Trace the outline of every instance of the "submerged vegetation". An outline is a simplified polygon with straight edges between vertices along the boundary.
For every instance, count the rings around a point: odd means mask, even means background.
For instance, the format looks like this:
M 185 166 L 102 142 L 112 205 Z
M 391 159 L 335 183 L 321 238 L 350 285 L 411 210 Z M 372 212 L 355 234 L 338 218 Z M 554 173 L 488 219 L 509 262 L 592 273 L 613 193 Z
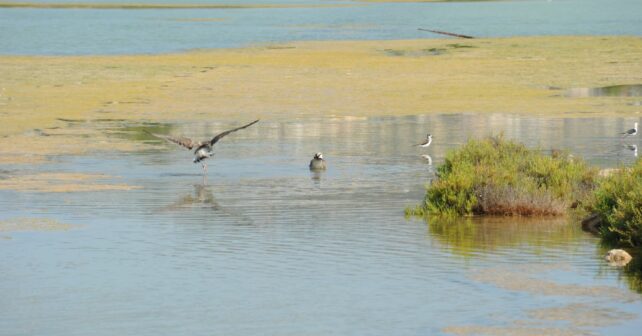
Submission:
M 528 149 L 525 145 L 498 136 L 479 140 L 471 140 L 461 148 L 448 154 L 443 165 L 437 168 L 438 180 L 428 187 L 424 202 L 415 208 L 406 210 L 408 214 L 423 215 L 428 213 L 454 215 L 520 215 L 524 216 L 545 215 L 561 215 L 593 188 L 597 172 L 582 161 L 557 151 L 548 156 L 537 150 Z
M 642 247 L 642 157 L 630 168 L 618 170 L 614 173 L 600 180 L 599 184 L 586 203 L 585 210 L 598 215 L 602 223 L 598 232 L 605 242 L 617 245 L 631 247 Z

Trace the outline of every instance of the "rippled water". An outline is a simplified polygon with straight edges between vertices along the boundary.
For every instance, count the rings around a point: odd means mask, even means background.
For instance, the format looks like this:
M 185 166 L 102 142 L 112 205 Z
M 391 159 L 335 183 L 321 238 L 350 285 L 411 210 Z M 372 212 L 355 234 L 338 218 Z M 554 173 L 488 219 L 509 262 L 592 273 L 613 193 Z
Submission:
M 545 35 L 642 35 L 642 24 L 638 16 L 642 11 L 642 2 L 635 0 L 604 1 L 600 0 L 504 1 L 446 3 L 369 3 L 345 1 L 293 0 L 248 0 L 244 1 L 202 0 L 189 3 L 238 3 L 243 4 L 264 3 L 323 5 L 339 4 L 335 7 L 227 9 L 125 10 L 0 8 L 0 54 L 119 54 L 168 52 L 202 48 L 236 47 L 259 43 L 273 43 L 304 40 L 399 39 L 428 38 L 444 37 L 416 29 L 421 28 L 435 29 L 482 37 Z M 182 3 L 178 1 L 121 1 L 117 0 L 79 1 L 71 2 L 146 3 Z M 39 2 L 68 2 L 64 1 L 34 1 Z
M 628 128 L 633 119 L 599 119 L 531 118 L 501 115 L 482 116 L 465 114 L 392 118 L 329 118 L 279 122 L 266 120 L 220 141 L 205 184 L 198 165 L 192 164 L 190 153 L 148 137 L 141 129 L 153 126 L 105 122 L 102 129 L 149 146 L 145 151 L 127 154 L 109 152 L 88 156 L 55 158 L 52 163 L 34 167 L 2 165 L 3 175 L 47 171 L 105 173 L 143 189 L 129 191 L 62 193 L 0 191 L 0 220 L 18 217 L 50 218 L 82 227 L 62 232 L 0 232 L 0 335 L 248 335 L 415 335 L 470 334 L 470 330 L 490 330 L 492 334 L 550 334 L 557 328 L 581 333 L 636 335 L 642 323 L 641 296 L 631 289 L 637 278 L 605 264 L 597 239 L 562 220 L 468 219 L 445 222 L 403 218 L 403 208 L 421 201 L 424 184 L 434 176 L 434 168 L 418 155 L 430 154 L 435 165 L 442 162 L 445 152 L 471 138 L 499 132 L 543 149 L 562 148 L 584 157 L 594 165 L 609 166 L 634 162 L 617 133 Z M 154 126 L 173 134 L 208 135 L 232 126 L 226 123 L 187 124 Z M 328 159 L 329 171 L 316 176 L 307 170 L 308 160 L 319 150 Z M 429 132 L 435 137 L 428 150 L 411 147 Z

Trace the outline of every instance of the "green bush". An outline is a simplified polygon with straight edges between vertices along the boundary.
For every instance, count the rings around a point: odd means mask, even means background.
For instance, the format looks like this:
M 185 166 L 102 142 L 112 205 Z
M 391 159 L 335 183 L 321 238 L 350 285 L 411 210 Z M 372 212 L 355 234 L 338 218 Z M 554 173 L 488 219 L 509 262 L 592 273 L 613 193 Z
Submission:
M 574 203 L 582 198 L 593 188 L 597 170 L 588 167 L 584 162 L 564 153 L 554 152 L 550 155 L 544 155 L 541 151 L 528 149 L 522 144 L 507 140 L 500 136 L 478 140 L 471 140 L 461 148 L 447 154 L 444 164 L 437 168 L 437 180 L 428 187 L 423 203 L 416 207 L 405 210 L 407 214 L 420 215 L 431 213 L 454 215 L 479 215 L 483 214 L 502 215 L 561 215 Z
M 642 159 L 638 159 L 633 167 L 620 170 L 601 180 L 593 194 L 585 206 L 586 210 L 599 215 L 602 220 L 602 225 L 600 229 L 600 234 L 604 241 L 611 244 L 634 247 L 642 247 Z

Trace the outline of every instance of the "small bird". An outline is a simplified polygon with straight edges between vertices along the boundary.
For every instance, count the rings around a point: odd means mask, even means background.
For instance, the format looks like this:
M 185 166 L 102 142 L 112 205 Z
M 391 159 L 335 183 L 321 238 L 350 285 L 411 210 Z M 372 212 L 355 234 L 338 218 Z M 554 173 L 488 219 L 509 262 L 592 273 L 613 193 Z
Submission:
M 635 122 L 634 124 L 634 128 L 633 128 L 619 134 L 623 134 L 625 138 L 626 137 L 632 135 L 636 135 L 638 131 L 638 122 Z
M 429 147 L 432 141 L 432 136 L 431 134 L 427 134 L 427 136 L 425 140 L 422 143 L 414 145 L 415 146 L 419 146 L 424 148 Z
M 198 163 L 200 162 L 203 168 L 203 173 L 207 174 L 207 166 L 204 160 L 210 157 L 214 154 L 213 147 L 221 138 L 231 133 L 248 127 L 258 122 L 260 120 L 256 120 L 243 126 L 222 132 L 215 136 L 211 140 L 199 141 L 195 141 L 189 138 L 180 136 L 176 137 L 152 133 L 147 131 L 144 131 L 151 135 L 177 144 L 190 150 L 195 149 L 194 154 L 195 156 L 193 162 Z
M 310 170 L 324 170 L 328 167 L 326 167 L 326 162 L 323 158 L 323 154 L 319 152 L 315 154 L 313 158 L 310 162 L 309 167 Z

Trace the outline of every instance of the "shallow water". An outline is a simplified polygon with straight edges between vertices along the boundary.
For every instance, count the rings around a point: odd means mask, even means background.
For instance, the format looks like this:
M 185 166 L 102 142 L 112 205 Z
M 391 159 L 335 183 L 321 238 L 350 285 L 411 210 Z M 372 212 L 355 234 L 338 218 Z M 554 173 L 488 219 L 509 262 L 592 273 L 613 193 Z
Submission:
M 631 85 L 617 85 L 604 87 L 590 88 L 575 88 L 571 89 L 566 92 L 565 96 L 574 98 L 595 97 L 638 97 L 642 96 L 642 84 L 633 84 Z
M 635 158 L 622 147 L 618 132 L 629 127 L 633 119 L 531 118 L 501 115 L 482 116 L 462 114 L 390 118 L 327 118 L 286 121 L 264 121 L 220 141 L 205 184 L 188 151 L 154 140 L 139 130 L 145 126 L 106 121 L 101 127 L 119 137 L 149 144 L 149 149 L 130 154 L 107 152 L 89 156 L 59 157 L 42 166 L 2 165 L 2 176 L 43 172 L 102 173 L 141 189 L 126 191 L 43 193 L 0 190 L 0 221 L 20 217 L 46 218 L 79 227 L 62 232 L 0 232 L 0 331 L 7 335 L 178 335 L 237 335 L 260 334 L 297 335 L 418 335 L 469 334 L 483 329 L 493 334 L 552 334 L 557 328 L 576 333 L 636 335 L 642 323 L 642 297 L 628 287 L 637 279 L 605 263 L 597 239 L 562 220 L 461 220 L 445 222 L 403 218 L 403 208 L 421 201 L 424 184 L 434 176 L 434 168 L 418 155 L 429 154 L 436 165 L 443 161 L 444 153 L 471 138 L 499 132 L 543 149 L 564 148 L 601 167 L 632 163 Z M 156 131 L 204 136 L 233 126 L 226 123 L 188 124 L 154 125 Z M 307 161 L 319 150 L 328 159 L 329 171 L 316 175 L 308 172 Z M 429 132 L 435 137 L 428 150 L 411 147 Z
M 638 14 L 642 12 L 642 3 L 638 0 L 620 0 L 615 3 L 599 0 L 463 2 L 457 3 L 363 3 L 359 2 L 306 0 L 294 1 L 196 1 L 192 3 L 236 3 L 245 4 L 260 3 L 327 5 L 338 4 L 338 7 L 221 9 L 132 10 L 116 9 L 105 10 L 0 8 L 0 54 L 19 54 L 42 55 L 161 53 L 203 48 L 221 48 L 304 40 L 336 40 L 442 38 L 443 36 L 416 30 L 420 28 L 436 29 L 481 37 L 491 37 L 545 35 L 642 35 L 642 25 Z M 134 3 L 158 3 L 151 0 Z M 162 1 L 162 3 L 182 3 L 177 1 Z M 99 2 L 124 3 L 116 0 Z M 97 1 L 74 1 L 91 3 Z

